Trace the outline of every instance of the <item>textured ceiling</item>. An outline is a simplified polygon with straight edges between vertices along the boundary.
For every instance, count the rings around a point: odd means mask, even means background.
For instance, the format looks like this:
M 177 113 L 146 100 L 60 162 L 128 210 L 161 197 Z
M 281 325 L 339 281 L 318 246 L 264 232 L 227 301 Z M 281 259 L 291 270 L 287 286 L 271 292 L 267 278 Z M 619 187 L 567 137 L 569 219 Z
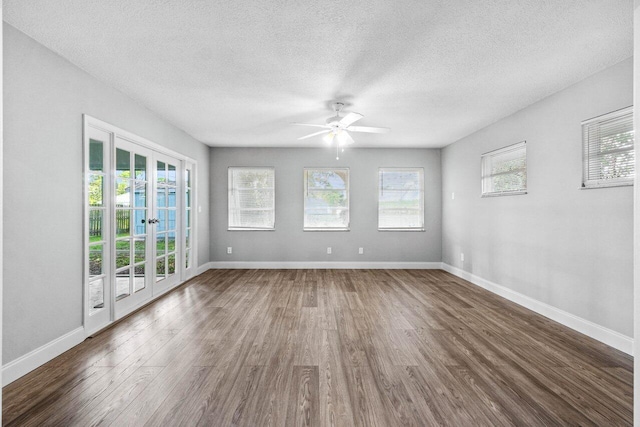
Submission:
M 256 1 L 154 0 L 63 0 L 57 1 L 3 0 L 4 17 L 7 22 L 96 77 L 112 85 L 204 143 L 214 146 L 322 146 L 321 136 L 298 142 L 296 138 L 314 130 L 289 124 L 293 122 L 323 123 L 331 115 L 330 100 L 345 101 L 347 110 L 361 112 L 365 117 L 357 125 L 390 127 L 393 131 L 386 135 L 354 134 L 357 147 L 442 147 L 632 55 L 632 0 L 482 0 L 435 1 L 431 0 L 329 0 L 317 1 L 283 0 Z

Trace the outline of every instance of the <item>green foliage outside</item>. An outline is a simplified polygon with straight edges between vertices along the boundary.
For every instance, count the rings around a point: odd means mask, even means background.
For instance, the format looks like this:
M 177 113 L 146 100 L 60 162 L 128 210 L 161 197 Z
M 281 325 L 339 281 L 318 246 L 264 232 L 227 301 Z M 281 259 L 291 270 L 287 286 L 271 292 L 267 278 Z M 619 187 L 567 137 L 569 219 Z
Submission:
M 633 149 L 634 135 L 634 131 L 630 131 L 600 138 L 599 150 L 600 162 L 599 168 L 596 172 L 600 175 L 597 177 L 588 177 L 592 179 L 610 179 L 630 177 L 633 176 L 635 160 L 635 154 Z
M 346 186 L 347 178 L 346 173 L 338 171 L 332 171 L 328 172 L 322 171 L 323 172 L 309 173 L 308 182 L 308 190 L 313 193 L 314 197 L 324 200 L 328 206 L 344 206 L 346 201 Z M 335 188 L 335 191 L 321 191 L 313 192 L 313 188 L 314 189 L 331 190 Z M 335 182 L 343 183 L 337 188 L 333 186 Z
M 526 176 L 525 159 L 521 158 L 500 162 L 492 166 L 492 175 L 493 192 L 498 192 L 513 191 L 523 189 L 526 187 Z

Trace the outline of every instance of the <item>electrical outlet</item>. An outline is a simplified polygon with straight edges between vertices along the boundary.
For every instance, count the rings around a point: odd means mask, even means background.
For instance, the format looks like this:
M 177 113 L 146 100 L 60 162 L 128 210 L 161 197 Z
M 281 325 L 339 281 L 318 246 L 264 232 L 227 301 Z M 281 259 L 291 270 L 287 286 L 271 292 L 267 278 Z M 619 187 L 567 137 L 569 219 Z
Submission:
M 451 195 L 451 199 L 454 200 L 455 198 L 455 192 L 452 192 Z
M 461 252 L 460 257 L 461 261 L 464 262 L 464 253 Z
M 232 254 L 232 247 L 227 247 L 227 254 Z
M 358 252 L 360 255 L 364 254 L 364 249 L 363 247 L 359 247 Z
M 327 254 L 332 254 L 332 249 L 331 247 L 327 247 Z

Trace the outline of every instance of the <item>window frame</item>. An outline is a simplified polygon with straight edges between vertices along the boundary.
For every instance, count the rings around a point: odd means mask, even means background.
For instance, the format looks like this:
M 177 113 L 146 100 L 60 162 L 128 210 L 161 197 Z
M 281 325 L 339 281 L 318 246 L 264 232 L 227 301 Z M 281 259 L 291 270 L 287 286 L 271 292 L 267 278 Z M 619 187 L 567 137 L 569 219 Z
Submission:
M 227 213 L 228 231 L 275 231 L 276 227 L 276 184 L 275 167 L 267 166 L 229 166 L 228 169 Z M 272 202 L 273 222 L 270 227 L 259 227 L 237 226 L 231 226 L 231 200 L 232 192 L 235 188 L 233 186 L 233 171 L 238 169 L 251 170 L 270 170 L 273 174 L 273 187 L 271 188 L 273 192 Z
M 378 167 L 378 187 L 377 191 L 378 201 L 378 211 L 377 209 L 378 217 L 378 231 L 412 231 L 425 232 L 425 182 L 424 167 Z M 404 171 L 409 172 L 413 172 L 418 171 L 420 175 L 420 196 L 421 218 L 422 222 L 421 226 L 411 227 L 380 227 L 380 200 L 382 191 L 381 178 L 384 171 L 391 171 L 400 172 Z M 390 190 L 394 192 L 399 190 Z
M 526 173 L 527 171 L 527 146 L 526 141 L 520 141 L 520 142 L 499 148 L 485 153 L 481 155 L 481 198 L 492 197 L 518 195 L 528 194 Z M 487 172 L 488 165 L 487 160 L 491 159 L 498 155 L 511 151 L 522 150 L 524 151 L 524 167 L 525 175 L 524 188 L 504 191 L 488 191 L 485 187 L 485 179 L 498 175 L 505 174 L 507 173 L 492 174 Z
M 304 167 L 303 172 L 303 231 L 350 231 L 350 169 L 347 167 Z M 342 171 L 346 172 L 346 189 L 345 187 L 346 197 L 347 222 L 346 226 L 336 227 L 312 227 L 306 226 L 307 197 L 308 191 L 308 171 L 329 171 L 333 172 L 338 171 Z
M 581 122 L 582 134 L 582 178 L 581 189 L 606 188 L 610 187 L 629 186 L 633 186 L 636 166 L 634 162 L 634 170 L 629 177 L 605 179 L 589 179 L 589 168 L 591 153 L 591 147 L 589 143 L 589 129 L 594 126 L 600 126 L 602 123 L 618 119 L 625 119 L 630 115 L 632 123 L 632 132 L 634 132 L 634 142 L 630 149 L 620 150 L 627 152 L 634 152 L 635 157 L 635 127 L 633 124 L 633 106 L 629 106 L 624 108 L 585 120 Z M 597 144 L 601 144 L 600 140 Z

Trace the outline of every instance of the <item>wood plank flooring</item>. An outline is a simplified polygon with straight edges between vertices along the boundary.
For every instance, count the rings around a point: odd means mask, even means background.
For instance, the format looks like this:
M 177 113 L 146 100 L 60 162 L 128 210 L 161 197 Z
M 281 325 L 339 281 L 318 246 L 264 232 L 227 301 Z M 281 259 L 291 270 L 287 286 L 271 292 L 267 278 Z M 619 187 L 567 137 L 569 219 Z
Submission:
M 632 358 L 442 271 L 438 270 L 210 270 L 111 328 L 72 349 L 3 389 L 3 424 L 11 426 L 73 425 L 156 426 L 200 425 L 213 426 L 325 425 L 348 426 L 444 425 L 457 426 L 619 426 L 632 424 Z

